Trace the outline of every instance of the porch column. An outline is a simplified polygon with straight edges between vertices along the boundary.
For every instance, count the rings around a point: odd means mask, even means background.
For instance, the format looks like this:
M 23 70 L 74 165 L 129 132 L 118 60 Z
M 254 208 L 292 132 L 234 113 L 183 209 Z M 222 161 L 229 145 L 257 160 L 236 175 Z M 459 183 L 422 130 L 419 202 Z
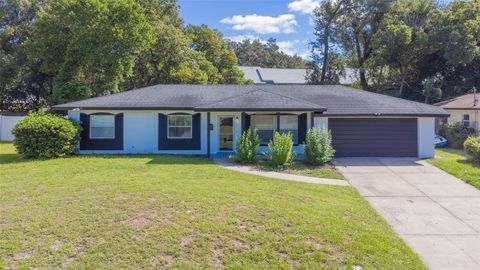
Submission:
M 210 112 L 207 112 L 207 156 L 209 159 L 211 155 L 210 154 L 211 150 L 210 143 L 210 129 L 211 125 L 210 120 Z

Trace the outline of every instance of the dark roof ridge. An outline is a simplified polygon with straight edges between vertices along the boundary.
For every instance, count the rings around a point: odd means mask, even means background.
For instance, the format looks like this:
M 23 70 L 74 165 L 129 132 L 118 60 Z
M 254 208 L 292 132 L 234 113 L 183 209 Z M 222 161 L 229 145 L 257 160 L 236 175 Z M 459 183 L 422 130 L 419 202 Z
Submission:
M 267 92 L 273 94 L 274 94 L 288 98 L 301 102 L 303 102 L 312 106 L 318 106 L 324 109 L 328 109 L 327 108 L 321 105 L 314 103 L 298 98 L 293 97 L 288 95 L 282 94 L 277 93 L 265 90 L 262 91 Z

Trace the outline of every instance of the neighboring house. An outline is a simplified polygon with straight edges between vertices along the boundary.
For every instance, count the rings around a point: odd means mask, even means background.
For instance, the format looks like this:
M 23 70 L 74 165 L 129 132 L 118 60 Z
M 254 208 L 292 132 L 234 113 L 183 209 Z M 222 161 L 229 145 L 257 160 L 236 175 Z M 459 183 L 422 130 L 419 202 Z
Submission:
M 465 126 L 474 129 L 480 136 L 480 94 L 468 94 L 461 96 L 438 103 L 434 105 L 444 109 L 450 114 L 450 117 L 445 120 L 449 123 L 460 123 Z
M 53 110 L 68 110 L 69 117 L 81 122 L 83 128 L 80 145 L 80 153 L 155 153 L 208 155 L 235 152 L 235 142 L 240 138 L 242 131 L 256 127 L 261 138 L 262 145 L 258 152 L 263 152 L 268 149 L 266 145 L 273 137 L 275 131 L 293 133 L 295 146 L 294 150 L 301 155 L 307 131 L 312 125 L 331 129 L 336 156 L 371 156 L 418 157 L 425 158 L 434 156 L 434 118 L 448 116 L 447 112 L 438 107 L 368 92 L 343 86 L 319 85 L 157 85 L 111 95 L 93 98 L 75 102 L 53 106 Z
M 12 130 L 18 122 L 26 117 L 27 113 L 23 112 L 17 112 L 1 111 L 0 114 L 0 141 L 13 141 L 14 137 L 12 133 Z
M 251 66 L 238 66 L 244 73 L 244 78 L 252 80 L 256 84 L 305 84 L 307 83 L 306 79 L 307 69 L 297 69 L 275 68 L 266 68 Z M 345 85 L 349 85 L 356 81 L 356 71 L 353 69 L 346 69 L 346 75 L 340 78 L 340 84 Z

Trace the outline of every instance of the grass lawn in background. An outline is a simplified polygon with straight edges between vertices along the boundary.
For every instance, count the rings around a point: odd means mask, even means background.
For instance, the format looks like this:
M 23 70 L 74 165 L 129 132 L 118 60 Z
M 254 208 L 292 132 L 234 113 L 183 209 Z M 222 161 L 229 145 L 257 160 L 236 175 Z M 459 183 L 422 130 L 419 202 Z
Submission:
M 452 149 L 446 148 L 436 149 L 436 159 L 430 159 L 428 162 L 449 173 L 480 189 L 480 166 L 472 163 L 468 158 L 466 154 L 463 150 Z
M 284 181 L 235 172 L 221 168 L 206 158 L 160 155 L 106 156 L 80 156 L 50 160 L 26 161 L 18 157 L 11 144 L 0 144 L 0 268 L 26 269 L 31 268 L 121 269 L 156 268 L 205 269 L 215 268 L 284 269 L 298 268 L 307 269 L 351 269 L 355 264 L 367 269 L 426 269 L 421 261 L 353 188 Z

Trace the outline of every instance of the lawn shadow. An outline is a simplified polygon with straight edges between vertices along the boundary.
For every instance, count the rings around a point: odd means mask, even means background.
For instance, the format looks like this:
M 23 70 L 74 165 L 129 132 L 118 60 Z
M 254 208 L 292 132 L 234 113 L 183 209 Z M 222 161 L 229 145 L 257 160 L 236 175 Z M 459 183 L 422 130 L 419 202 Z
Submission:
M 29 162 L 32 160 L 23 159 L 19 154 L 13 153 L 0 153 L 0 164 L 7 164 L 20 163 Z
M 477 163 L 470 159 L 459 159 L 461 160 L 457 160 L 457 164 L 458 163 L 464 164 L 471 165 L 475 168 L 480 168 L 480 163 Z
M 150 159 L 145 164 L 156 165 L 192 165 L 213 164 L 213 161 L 202 155 L 184 155 L 162 154 L 107 154 L 109 155 L 101 154 L 86 154 L 82 155 L 76 155 L 76 157 L 85 158 L 93 157 L 99 159 Z

